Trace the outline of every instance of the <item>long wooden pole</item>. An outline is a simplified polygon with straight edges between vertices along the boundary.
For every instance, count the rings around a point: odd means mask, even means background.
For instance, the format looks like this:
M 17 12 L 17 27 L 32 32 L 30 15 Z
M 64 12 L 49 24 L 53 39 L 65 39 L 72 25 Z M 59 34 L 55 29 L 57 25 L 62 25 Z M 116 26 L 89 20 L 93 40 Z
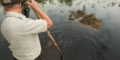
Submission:
M 58 46 L 58 44 L 57 44 L 52 36 L 48 30 L 46 31 L 48 35 L 52 40 L 54 44 L 60 53 L 61 55 L 61 60 L 62 60 L 63 55 L 61 51 Z M 33 9 L 34 12 L 38 19 L 40 19 L 41 18 L 39 14 Z M 29 2 L 31 2 L 31 0 L 26 0 Z

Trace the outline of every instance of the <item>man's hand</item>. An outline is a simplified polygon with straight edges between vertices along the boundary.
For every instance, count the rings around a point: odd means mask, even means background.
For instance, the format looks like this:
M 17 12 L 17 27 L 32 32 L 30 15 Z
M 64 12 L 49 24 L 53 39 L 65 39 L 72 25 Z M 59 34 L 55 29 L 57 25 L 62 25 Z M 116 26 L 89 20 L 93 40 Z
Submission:
M 48 30 L 51 26 L 52 28 L 53 23 L 49 17 L 40 9 L 37 2 L 33 0 L 30 1 L 32 2 L 25 2 L 28 4 L 40 15 L 43 20 L 46 20 L 47 24 L 47 25 Z
M 30 1 L 32 2 L 25 2 L 33 8 L 33 9 L 37 10 L 39 7 L 37 2 L 33 0 Z

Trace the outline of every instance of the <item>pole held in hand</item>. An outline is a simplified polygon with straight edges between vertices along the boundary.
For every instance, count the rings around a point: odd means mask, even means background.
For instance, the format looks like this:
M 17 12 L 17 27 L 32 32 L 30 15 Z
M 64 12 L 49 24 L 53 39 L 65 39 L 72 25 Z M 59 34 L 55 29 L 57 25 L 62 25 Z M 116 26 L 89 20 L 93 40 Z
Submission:
M 58 45 L 55 41 L 54 39 L 48 30 L 46 31 L 48 35 L 52 40 L 54 44 L 60 53 L 61 55 L 61 60 L 62 60 L 63 55 L 61 51 L 58 46 Z M 34 12 L 38 19 L 40 19 L 41 18 L 39 14 L 37 13 L 38 12 L 33 9 Z M 26 0 L 29 2 L 31 2 L 31 0 Z

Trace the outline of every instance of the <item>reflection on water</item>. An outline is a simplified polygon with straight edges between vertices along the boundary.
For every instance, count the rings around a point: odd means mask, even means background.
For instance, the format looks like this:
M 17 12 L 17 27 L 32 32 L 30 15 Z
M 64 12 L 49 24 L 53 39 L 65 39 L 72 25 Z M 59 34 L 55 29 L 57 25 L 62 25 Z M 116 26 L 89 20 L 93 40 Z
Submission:
M 120 60 L 120 37 L 119 39 L 120 33 L 120 19 L 119 15 L 120 16 L 119 12 L 120 8 L 119 6 L 120 2 L 119 0 L 115 0 L 118 2 L 107 0 L 36 0 L 39 2 L 39 6 L 52 20 L 54 24 L 53 27 L 52 27 L 49 29 L 51 33 L 55 39 L 58 45 L 63 53 L 63 60 Z M 51 40 L 47 35 L 46 33 L 40 33 L 39 36 L 41 40 L 42 50 L 41 54 L 43 58 L 43 60 L 60 60 L 60 56 L 61 57 L 59 52 L 56 48 Z M 101 24 L 101 29 L 97 30 L 95 30 L 89 27 L 87 27 L 79 23 L 79 20 L 81 19 L 83 19 L 78 16 L 75 16 L 78 15 L 82 16 L 81 15 L 76 13 L 77 11 L 83 13 L 83 11 L 86 15 L 90 15 L 91 13 L 95 14 L 95 17 L 102 21 Z M 0 41 L 0 60 L 7 60 L 6 58 L 6 55 L 8 58 L 12 57 L 10 51 L 7 47 L 9 45 L 5 40 L 1 34 Z M 24 14 L 29 15 L 28 17 L 35 19 L 37 19 L 36 18 L 32 10 L 30 12 L 28 11 L 29 12 Z M 0 17 L 1 19 L 0 24 L 5 17 L 5 15 L 4 14 L 0 12 Z M 69 19 L 75 17 L 73 16 L 77 17 L 73 19 L 70 20 L 75 20 L 74 21 L 70 21 Z M 12 60 L 13 59 L 8 59 L 8 60 Z M 75 13 L 75 15 L 71 14 Z M 80 19 L 77 19 L 76 18 L 79 18 Z
M 104 34 L 108 35 L 106 33 L 102 33 L 101 36 L 99 33 L 95 32 L 91 31 L 93 30 L 87 29 L 90 31 L 87 31 L 84 27 L 80 26 L 77 25 L 79 24 L 71 23 L 64 23 L 58 26 L 55 26 L 60 28 L 53 28 L 55 29 L 54 33 L 51 34 L 55 37 L 55 38 L 59 44 L 59 45 L 62 49 L 62 51 L 64 54 L 64 60 L 74 60 L 72 59 L 80 60 L 78 59 L 83 60 L 90 60 L 88 59 L 93 60 L 105 60 L 105 58 L 104 54 L 108 52 L 110 52 L 109 46 L 108 48 L 107 46 L 105 45 L 109 43 L 106 42 L 105 44 L 100 41 L 102 40 L 98 38 L 101 38 L 98 36 L 104 37 Z
M 42 54 L 41 52 L 43 59 L 44 60 L 60 60 L 60 54 L 57 50 L 56 48 L 55 50 L 55 47 L 52 41 L 50 40 L 49 40 L 46 45 L 46 47 L 45 45 L 43 49 L 42 50 Z

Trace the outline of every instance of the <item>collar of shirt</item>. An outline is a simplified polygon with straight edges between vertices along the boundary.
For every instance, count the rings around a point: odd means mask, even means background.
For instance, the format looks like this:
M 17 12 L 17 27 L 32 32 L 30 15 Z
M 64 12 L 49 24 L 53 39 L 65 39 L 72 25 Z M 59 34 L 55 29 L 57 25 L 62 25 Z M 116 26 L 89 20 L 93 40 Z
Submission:
M 26 20 L 26 17 L 23 15 L 19 13 L 15 12 L 6 12 L 6 16 L 9 17 L 16 17 L 21 19 Z

